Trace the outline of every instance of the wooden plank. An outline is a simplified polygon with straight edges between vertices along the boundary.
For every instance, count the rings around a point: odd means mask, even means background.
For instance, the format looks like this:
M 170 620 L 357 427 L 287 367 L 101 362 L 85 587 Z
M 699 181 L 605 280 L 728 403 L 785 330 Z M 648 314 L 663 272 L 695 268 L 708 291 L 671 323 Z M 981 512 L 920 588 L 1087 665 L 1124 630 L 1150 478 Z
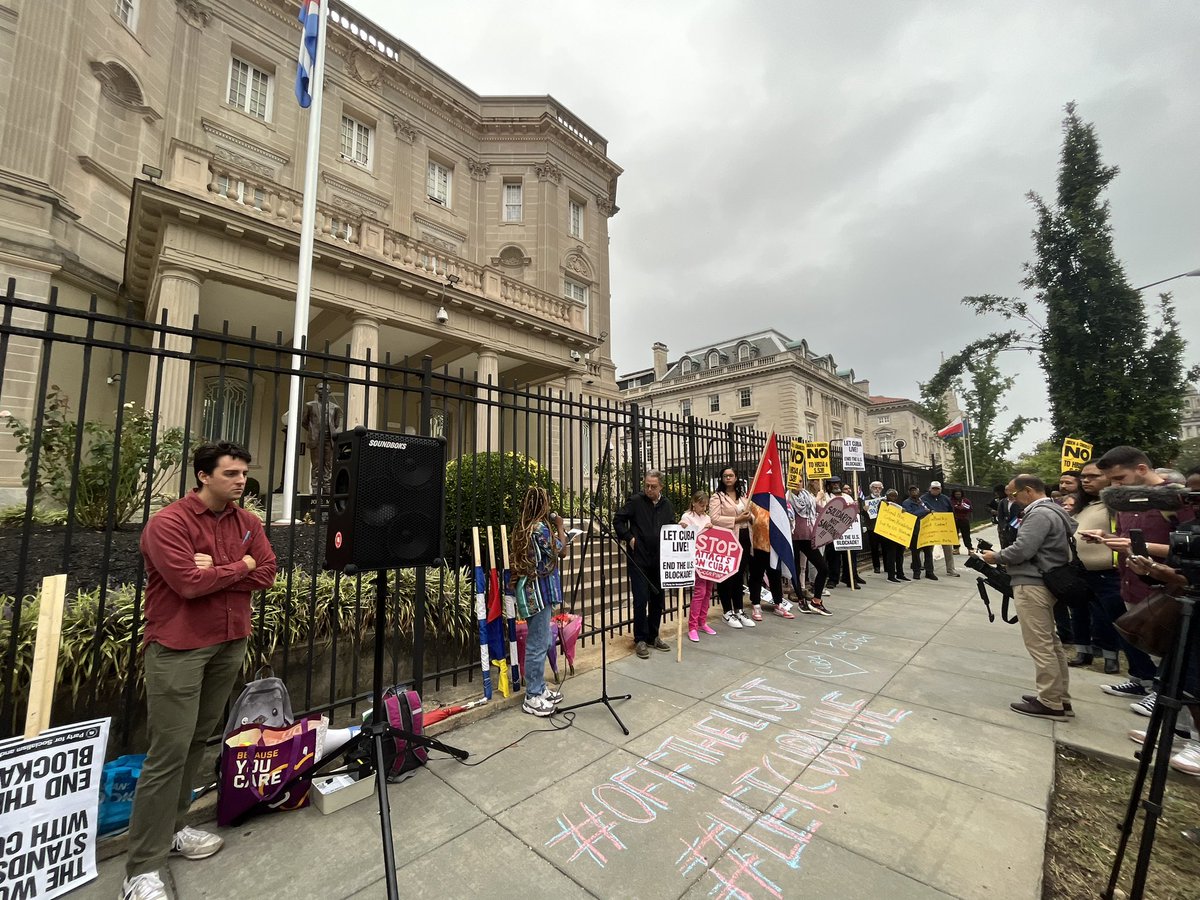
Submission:
M 34 738 L 49 727 L 55 687 L 66 592 L 67 574 L 58 574 L 43 578 L 39 604 L 39 617 L 35 642 L 31 681 L 24 736 L 27 740 Z

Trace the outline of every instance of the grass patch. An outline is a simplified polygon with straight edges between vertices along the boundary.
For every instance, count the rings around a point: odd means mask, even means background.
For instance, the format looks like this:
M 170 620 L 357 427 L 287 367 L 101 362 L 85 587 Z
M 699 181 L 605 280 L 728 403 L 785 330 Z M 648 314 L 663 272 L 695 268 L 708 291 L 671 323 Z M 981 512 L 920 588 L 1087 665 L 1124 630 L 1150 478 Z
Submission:
M 1118 827 L 1124 816 L 1136 773 L 1131 769 L 1116 766 L 1059 746 L 1057 753 L 1055 788 L 1048 825 L 1043 900 L 1096 900 L 1107 884 L 1120 835 Z M 1168 780 L 1163 814 L 1158 823 L 1145 894 L 1157 900 L 1196 900 L 1200 895 L 1200 846 L 1181 837 L 1182 830 L 1200 828 L 1200 784 L 1183 781 L 1176 775 Z M 1128 891 L 1136 863 L 1143 816 L 1140 812 L 1128 846 L 1119 888 Z

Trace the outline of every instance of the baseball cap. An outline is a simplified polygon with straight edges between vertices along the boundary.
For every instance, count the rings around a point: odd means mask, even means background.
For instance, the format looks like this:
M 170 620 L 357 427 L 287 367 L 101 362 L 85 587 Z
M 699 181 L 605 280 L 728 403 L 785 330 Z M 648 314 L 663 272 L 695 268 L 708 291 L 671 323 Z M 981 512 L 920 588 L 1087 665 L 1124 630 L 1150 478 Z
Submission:
M 940 489 L 942 485 L 939 481 L 932 481 L 930 484 L 930 489 L 936 488 Z
M 841 483 L 842 479 L 838 476 L 833 476 L 826 480 L 829 483 Z

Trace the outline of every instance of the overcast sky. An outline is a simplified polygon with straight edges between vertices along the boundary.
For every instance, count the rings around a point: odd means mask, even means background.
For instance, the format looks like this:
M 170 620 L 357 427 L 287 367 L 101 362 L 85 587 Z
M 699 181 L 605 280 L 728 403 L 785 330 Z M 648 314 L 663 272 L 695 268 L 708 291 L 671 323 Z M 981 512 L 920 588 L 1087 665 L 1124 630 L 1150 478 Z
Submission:
M 351 0 L 351 5 L 480 94 L 551 94 L 608 140 L 608 153 L 623 169 L 611 231 L 612 351 L 620 373 L 650 365 L 653 341 L 668 343 L 672 356 L 713 341 L 773 326 L 870 379 L 873 393 L 914 397 L 945 354 L 1004 323 L 977 317 L 958 302 L 965 294 L 1018 294 L 1022 263 L 1031 258 L 1034 217 L 1024 195 L 1031 189 L 1053 199 L 1064 104 L 1071 99 L 1098 129 L 1105 161 L 1122 169 L 1110 192 L 1117 253 L 1135 287 L 1200 267 L 1200 111 L 1196 87 L 1200 64 L 1200 5 L 1192 2 L 855 2 L 780 0 L 517 0 L 503 4 L 443 0 L 428 11 L 393 0 Z M 1032 357 L 1004 354 L 1019 381 L 1008 399 L 1011 411 L 1036 416 L 1044 409 L 1044 380 Z M 1191 362 L 1200 361 L 1200 276 L 1172 283 Z M 1050 429 L 1033 425 L 1019 447 L 1026 449 Z

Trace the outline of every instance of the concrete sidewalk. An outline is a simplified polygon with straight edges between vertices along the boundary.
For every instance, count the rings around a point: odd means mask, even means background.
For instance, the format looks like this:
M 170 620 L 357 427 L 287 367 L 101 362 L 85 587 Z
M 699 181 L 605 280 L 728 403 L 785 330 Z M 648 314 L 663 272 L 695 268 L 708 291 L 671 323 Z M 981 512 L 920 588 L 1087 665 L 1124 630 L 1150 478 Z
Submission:
M 441 758 L 390 791 L 401 894 L 406 897 L 686 897 L 990 898 L 1039 899 L 1048 801 L 1053 782 L 1055 738 L 1075 734 L 1128 760 L 1133 748 L 1123 733 L 1141 722 L 1125 711 L 1127 703 L 1099 692 L 1103 677 L 1088 671 L 1073 682 L 1077 718 L 1061 724 L 1018 716 L 1007 705 L 1032 688 L 1032 668 L 1015 627 L 988 622 L 962 558 L 961 577 L 896 585 L 869 575 L 861 592 L 839 587 L 826 602 L 834 616 L 767 617 L 756 629 L 732 630 L 716 614 L 709 620 L 719 633 L 685 645 L 682 664 L 665 652 L 643 661 L 629 654 L 629 638 L 614 641 L 608 676 L 609 695 L 633 694 L 614 705 L 631 734 L 625 736 L 602 704 L 577 711 L 569 728 L 563 716 L 541 721 L 509 708 L 449 733 L 446 740 L 471 751 L 473 768 Z M 170 863 L 177 898 L 252 896 L 320 898 L 384 897 L 377 805 L 372 797 L 325 818 L 312 809 L 263 817 L 224 833 L 227 847 L 210 861 Z M 101 878 L 78 893 L 108 900 L 117 896 L 124 863 L 123 855 L 101 863 Z M 595 670 L 565 683 L 566 705 L 598 697 L 601 673 Z

